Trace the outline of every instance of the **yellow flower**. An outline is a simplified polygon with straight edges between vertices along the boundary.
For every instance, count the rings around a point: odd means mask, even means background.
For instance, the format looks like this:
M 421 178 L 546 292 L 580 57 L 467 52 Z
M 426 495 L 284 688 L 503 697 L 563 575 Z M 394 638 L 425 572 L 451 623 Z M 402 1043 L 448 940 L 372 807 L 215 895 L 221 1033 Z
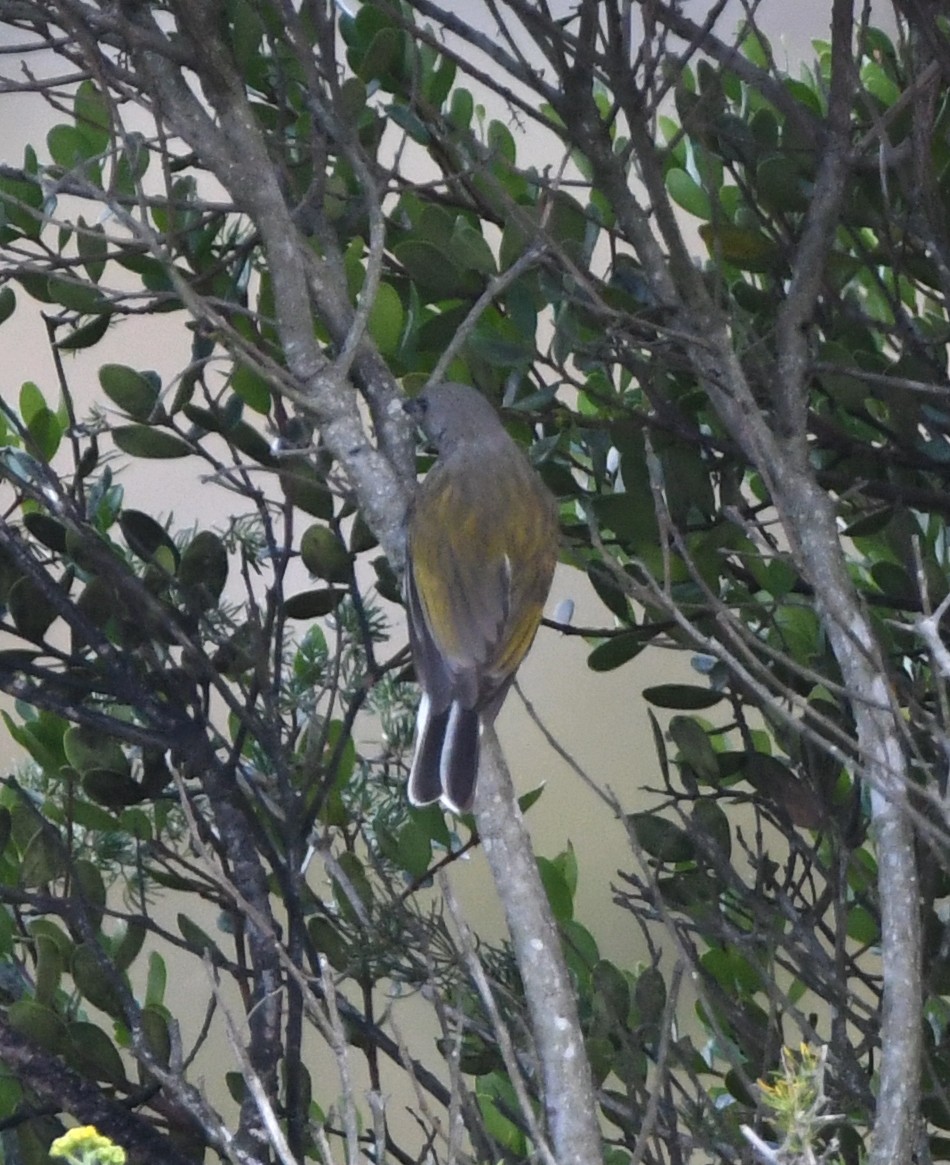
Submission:
M 771 1083 L 759 1079 L 758 1084 L 765 1102 L 779 1116 L 798 1117 L 814 1108 L 822 1098 L 821 1090 L 824 1067 L 824 1048 L 818 1053 L 804 1042 L 800 1045 L 798 1061 L 792 1050 L 786 1047 L 781 1050 L 782 1065 L 781 1074 L 775 1073 Z
M 94 1126 L 80 1126 L 70 1130 L 53 1142 L 49 1151 L 49 1156 L 65 1158 L 70 1165 L 125 1165 L 126 1159 L 125 1150 L 100 1133 Z

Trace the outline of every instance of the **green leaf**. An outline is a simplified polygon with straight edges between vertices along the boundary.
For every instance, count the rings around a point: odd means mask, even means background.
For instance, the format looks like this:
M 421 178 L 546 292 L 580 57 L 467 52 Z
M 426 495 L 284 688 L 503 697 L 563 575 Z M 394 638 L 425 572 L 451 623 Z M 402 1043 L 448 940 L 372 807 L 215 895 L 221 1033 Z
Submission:
M 691 820 L 724 862 L 728 862 L 731 855 L 731 830 L 728 818 L 716 801 L 705 798 L 696 801 Z
M 152 428 L 146 425 L 128 425 L 116 427 L 112 431 L 112 436 L 115 443 L 121 450 L 131 456 L 146 459 L 171 459 L 189 456 L 192 452 L 192 447 L 177 435 Z
M 217 945 L 204 930 L 200 927 L 186 914 L 179 912 L 176 919 L 179 931 L 190 949 L 194 954 L 201 956 L 208 955 L 214 962 L 223 961 L 220 950 Z
M 354 62 L 354 70 L 359 78 L 365 82 L 392 80 L 393 71 L 397 69 L 401 62 L 403 49 L 403 39 L 399 30 L 391 27 L 379 29 L 358 62 Z
M 0 712 L 7 730 L 12 738 L 25 750 L 41 769 L 50 777 L 59 775 L 60 768 L 66 764 L 62 742 L 67 723 L 51 713 L 43 713 L 24 724 L 18 724 L 5 712 Z
M 121 1019 L 123 1015 L 123 1007 L 121 994 L 107 971 L 108 960 L 103 952 L 99 952 L 91 943 L 82 943 L 74 949 L 71 965 L 71 973 L 77 989 L 91 1004 L 115 1018 Z
M 180 407 L 185 416 L 197 427 L 209 432 L 220 433 L 231 445 L 262 465 L 273 466 L 275 461 L 268 442 L 257 430 L 239 418 L 244 404 L 239 396 L 231 396 L 223 408 L 207 409 L 184 401 Z M 312 470 L 312 466 L 306 465 L 298 467 L 303 471 Z
M 55 1004 L 55 997 L 65 965 L 63 953 L 58 942 L 52 937 L 37 933 L 34 937 L 35 964 L 34 981 L 34 994 L 37 1002 L 49 1005 Z
M 122 410 L 137 421 L 145 421 L 149 419 L 158 400 L 159 386 L 154 379 L 127 366 L 116 364 L 105 364 L 99 370 L 99 382 L 107 397 Z
M 88 912 L 89 920 L 96 929 L 101 925 L 106 902 L 106 888 L 100 869 L 89 859 L 81 858 L 74 861 L 72 869 L 78 896 Z
M 398 579 L 388 559 L 384 555 L 373 559 L 372 566 L 376 574 L 376 588 L 380 595 L 391 602 L 399 604 L 403 601 L 402 590 Z
M 167 971 L 165 962 L 158 952 L 152 951 L 149 954 L 148 970 L 145 999 L 146 1006 L 155 1007 L 163 1005 L 167 980 Z
M 264 55 L 260 49 L 264 33 L 264 26 L 260 15 L 252 4 L 243 1 L 238 3 L 228 5 L 228 11 L 232 22 L 231 39 L 235 60 L 242 75 L 246 75 L 253 69 L 260 64 Z
M 848 909 L 846 929 L 849 938 L 864 945 L 872 946 L 880 941 L 880 931 L 878 923 L 875 917 L 865 906 L 855 905 Z
M 51 277 L 47 285 L 49 294 L 54 302 L 72 311 L 82 314 L 91 314 L 106 310 L 109 306 L 107 301 L 95 286 L 70 279 Z
M 281 469 L 280 474 L 281 485 L 287 500 L 312 517 L 317 517 L 328 522 L 333 515 L 333 496 L 314 466 L 297 462 Z
M 171 1057 L 171 1041 L 165 1009 L 150 1005 L 142 1009 L 141 1018 L 146 1041 L 153 1056 L 160 1064 L 167 1067 Z
M 181 558 L 177 547 L 163 526 L 148 514 L 137 510 L 127 509 L 119 515 L 119 524 L 123 535 L 132 553 L 147 563 L 166 562 L 171 558 L 176 570 Z
M 87 144 L 89 154 L 101 154 L 108 148 L 111 138 L 111 124 L 109 106 L 107 100 L 92 80 L 83 80 L 77 89 L 73 106 L 73 112 L 77 130 Z
M 666 983 L 662 973 L 655 967 L 648 967 L 638 976 L 634 990 L 634 1003 L 639 1014 L 646 1020 L 658 1025 L 667 1003 L 667 994 Z
M 680 751 L 679 759 L 687 764 L 698 779 L 710 783 L 717 783 L 719 776 L 719 767 L 716 755 L 706 731 L 695 719 L 684 716 L 675 716 L 669 721 L 669 735 Z
M 122 146 L 113 173 L 113 184 L 117 192 L 128 197 L 135 197 L 139 183 L 147 170 L 150 160 L 150 154 L 143 135 L 135 130 L 124 134 L 122 138 Z
M 138 956 L 143 946 L 147 931 L 144 921 L 139 918 L 132 918 L 126 924 L 112 950 L 112 962 L 118 972 L 125 972 Z
M 103 226 L 99 224 L 89 227 L 80 215 L 76 233 L 76 242 L 79 255 L 88 276 L 94 283 L 98 283 L 104 271 L 106 258 L 108 251 L 108 243 Z
M 74 329 L 64 339 L 57 341 L 56 348 L 62 351 L 79 350 L 94 346 L 105 334 L 109 327 L 113 317 L 112 312 L 103 312 L 82 326 Z
M 519 796 L 518 803 L 521 812 L 525 813 L 538 801 L 545 791 L 545 787 L 543 784 Z
M 353 852 L 343 852 L 338 859 L 339 875 L 332 878 L 334 897 L 342 913 L 350 923 L 359 923 L 360 915 L 353 897 L 367 909 L 372 905 L 373 891 L 363 865 L 359 858 Z
M 770 273 L 781 259 L 781 253 L 777 244 L 758 229 L 726 223 L 702 223 L 697 231 L 705 243 L 711 257 L 715 260 L 724 262 L 741 270 L 759 273 Z
M 307 924 L 308 935 L 316 950 L 325 956 L 335 970 L 343 972 L 350 966 L 352 956 L 348 945 L 342 937 L 337 926 L 324 917 L 312 917 Z
M 70 1023 L 68 1030 L 68 1044 L 65 1051 L 68 1062 L 89 1079 L 117 1086 L 123 1085 L 127 1080 L 122 1059 L 113 1042 L 102 1029 L 92 1023 L 78 1020 Z
M 517 1114 L 519 1110 L 518 1099 L 507 1076 L 498 1071 L 476 1077 L 476 1100 L 484 1122 L 486 1133 L 515 1159 L 524 1159 L 527 1155 L 527 1143 L 524 1135 L 506 1113 Z
M 514 138 L 510 130 L 501 121 L 493 120 L 488 125 L 487 142 L 490 151 L 497 157 L 502 158 L 510 164 L 514 164 L 516 160 L 516 147 Z
M 479 290 L 479 282 L 460 269 L 438 244 L 422 238 L 413 237 L 394 244 L 393 253 L 410 278 L 435 299 L 439 299 L 475 293 Z
M 0 324 L 4 323 L 14 313 L 16 306 L 16 297 L 13 289 L 8 286 L 0 287 Z
M 596 964 L 600 957 L 596 941 L 587 929 L 574 920 L 563 920 L 559 925 L 566 960 L 571 972 L 580 982 L 584 982 L 589 976 L 592 967 Z
M 84 162 L 93 152 L 88 141 L 76 127 L 64 124 L 59 124 L 48 131 L 46 140 L 51 158 L 58 165 L 69 171 Z
M 77 798 L 72 810 L 74 822 L 86 829 L 102 833 L 109 833 L 113 834 L 121 831 L 124 827 L 116 815 L 107 811 L 99 805 Z M 140 835 L 142 841 L 146 840 L 144 836 Z
M 368 330 L 383 356 L 392 356 L 398 350 L 405 321 L 405 313 L 398 293 L 389 283 L 380 283 L 369 315 Z
M 890 108 L 898 99 L 901 95 L 901 90 L 878 62 L 873 60 L 867 60 L 861 68 L 861 80 L 868 92 L 878 99 L 885 107 Z
M 229 570 L 229 559 L 223 540 L 216 534 L 210 531 L 199 531 L 182 553 L 177 576 L 188 604 L 192 609 L 209 610 L 216 605 L 225 587 Z
M 47 514 L 40 511 L 33 511 L 24 515 L 23 524 L 33 537 L 50 549 L 59 554 L 65 553 L 67 544 L 67 532 L 63 523 Z
M 346 588 L 329 587 L 321 590 L 314 590 L 300 593 L 287 599 L 284 604 L 284 613 L 288 618 L 299 619 L 309 619 L 321 617 L 332 613 L 349 592 Z
M 38 238 L 42 228 L 43 218 L 41 210 L 44 200 L 42 190 L 38 182 L 0 176 L 0 241 L 9 241 L 23 237 L 34 240 Z
M 16 1001 L 9 1006 L 6 1013 L 8 1022 L 12 1028 L 42 1048 L 58 1054 L 67 1043 L 67 1029 L 62 1019 L 50 1008 L 30 999 L 25 998 Z
M 494 255 L 484 236 L 460 215 L 456 221 L 448 249 L 454 263 L 463 270 L 471 270 L 487 275 L 494 275 L 498 269 Z
M 691 861 L 695 858 L 695 851 L 691 841 L 681 828 L 669 820 L 651 812 L 640 812 L 628 816 L 628 822 L 639 844 L 648 855 L 662 862 L 677 863 Z
M 771 56 L 770 47 L 767 41 L 757 29 L 750 27 L 741 41 L 740 50 L 753 64 L 762 69 L 770 68 Z
M 33 416 L 28 426 L 28 430 L 37 452 L 44 462 L 48 463 L 53 459 L 61 441 L 63 430 L 59 418 L 51 409 L 43 408 Z
M 616 669 L 638 655 L 648 643 L 641 632 L 637 630 L 623 633 L 613 636 L 597 646 L 588 656 L 587 664 L 590 669 L 596 672 L 604 672 Z
M 668 192 L 675 203 L 697 218 L 709 220 L 712 214 L 709 196 L 687 171 L 674 167 L 666 174 L 666 184 Z
M 553 914 L 557 922 L 568 921 L 573 918 L 573 897 L 569 886 L 562 872 L 555 863 L 542 857 L 537 857 L 536 861 L 541 880 Z
M 0 856 L 2 856 L 10 839 L 12 830 L 12 817 L 9 809 L 5 806 L 0 805 Z M 6 952 L 0 951 L 1 954 Z
M 761 161 L 756 172 L 756 188 L 763 203 L 771 209 L 787 213 L 801 213 L 808 209 L 809 201 L 808 193 L 803 184 L 802 174 L 796 162 L 785 154 L 772 154 Z
M 697 711 L 712 707 L 723 699 L 722 693 L 706 688 L 682 684 L 662 684 L 643 689 L 642 696 L 647 702 L 657 707 L 682 710 Z
M 379 546 L 379 540 L 369 527 L 361 512 L 357 512 L 351 530 L 349 540 L 349 548 L 351 555 L 357 555 Z
M 871 569 L 871 576 L 879 590 L 896 604 L 914 608 L 918 601 L 918 590 L 909 572 L 898 564 L 886 561 L 881 561 L 874 564 Z
M 452 126 L 459 131 L 468 130 L 471 124 L 475 106 L 471 91 L 461 87 L 456 89 L 451 93 L 449 120 Z
M 396 859 L 401 868 L 414 880 L 423 877 L 429 868 L 432 858 L 432 845 L 428 830 L 416 815 L 411 815 L 407 822 L 399 831 L 397 838 Z
M 237 396 L 256 412 L 265 416 L 269 413 L 272 403 L 272 395 L 270 387 L 266 379 L 255 370 L 243 363 L 238 363 L 230 379 L 230 386 Z
M 631 612 L 628 598 L 612 572 L 601 561 L 593 560 L 587 566 L 587 575 L 597 595 L 613 615 L 625 622 L 629 622 L 631 618 Z
M 456 66 L 455 61 L 448 57 L 442 57 L 437 68 L 433 72 L 428 84 L 426 98 L 435 109 L 440 109 L 452 89 L 456 74 Z
M 609 1028 L 613 1029 L 628 1024 L 630 1005 L 630 988 L 626 977 L 614 964 L 607 960 L 601 960 L 592 968 L 591 979 L 591 987 L 594 1007 L 600 1015 L 602 1020 L 606 1020 Z
M 81 774 L 91 770 L 107 770 L 121 774 L 129 770 L 129 762 L 119 742 L 98 729 L 83 725 L 72 725 L 66 731 L 63 737 L 63 746 L 68 763 Z
M 46 591 L 37 586 L 31 578 L 23 577 L 14 583 L 7 595 L 7 605 L 10 616 L 17 629 L 25 638 L 38 643 L 42 642 L 49 628 L 58 615 L 58 610 L 47 596 Z
M 643 545 L 655 545 L 657 528 L 654 508 L 649 494 L 643 496 L 639 493 L 616 493 L 595 498 L 591 504 L 599 525 L 606 531 L 611 531 L 627 546 L 634 550 Z M 626 473 L 626 457 L 624 463 Z
M 326 525 L 314 524 L 305 531 L 301 539 L 300 554 L 303 562 L 312 575 L 332 583 L 347 583 L 352 576 L 352 560 L 349 552 L 340 537 Z
M 22 384 L 19 395 L 19 409 L 21 418 L 28 427 L 38 414 L 49 411 L 43 393 L 33 381 L 27 381 Z

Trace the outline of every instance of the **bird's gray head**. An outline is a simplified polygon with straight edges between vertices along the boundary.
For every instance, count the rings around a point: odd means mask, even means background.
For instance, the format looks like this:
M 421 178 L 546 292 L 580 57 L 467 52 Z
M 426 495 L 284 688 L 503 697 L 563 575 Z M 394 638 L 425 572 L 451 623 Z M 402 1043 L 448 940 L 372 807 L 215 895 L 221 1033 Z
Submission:
M 407 402 L 404 407 L 439 453 L 444 454 L 450 452 L 461 444 L 491 442 L 507 435 L 496 411 L 489 401 L 476 390 L 466 385 L 449 382 L 437 385 Z

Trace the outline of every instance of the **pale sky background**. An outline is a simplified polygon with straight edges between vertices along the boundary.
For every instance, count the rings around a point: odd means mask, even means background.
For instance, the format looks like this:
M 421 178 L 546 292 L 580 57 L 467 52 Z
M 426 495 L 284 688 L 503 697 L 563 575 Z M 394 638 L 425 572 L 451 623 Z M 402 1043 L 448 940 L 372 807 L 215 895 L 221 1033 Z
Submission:
M 647 805 L 640 786 L 658 783 L 658 769 L 646 709 L 640 695 L 644 687 L 678 678 L 703 682 L 690 668 L 688 656 L 650 649 L 619 671 L 602 675 L 586 669 L 590 646 L 583 641 L 543 630 L 519 675 L 520 684 L 548 727 L 591 777 L 612 787 L 630 813 Z M 520 792 L 547 781 L 547 792 L 529 813 L 529 824 L 539 854 L 552 857 L 570 841 L 577 850 L 580 872 L 577 916 L 594 931 L 605 955 L 627 967 L 646 957 L 628 914 L 611 905 L 607 887 L 616 880 L 616 871 L 633 865 L 622 827 L 544 742 L 525 715 L 517 693 L 512 693 L 500 718 L 499 734 Z M 116 361 L 156 370 L 167 380 L 186 362 L 191 335 L 183 329 L 183 312 L 152 319 L 141 333 L 126 325 L 111 332 L 106 342 L 68 359 L 67 372 L 76 390 L 97 393 L 96 370 L 101 363 Z M 174 518 L 174 528 L 221 523 L 229 495 L 188 478 L 186 462 L 173 462 L 128 471 L 123 477 L 128 505 Z M 24 379 L 52 388 L 56 380 L 37 306 L 17 288 L 19 307 L 14 318 L 0 329 L 0 393 L 16 395 Z M 830 0 L 764 0 L 758 7 L 758 20 L 772 39 L 777 60 L 792 62 L 810 54 L 812 38 L 827 38 Z M 0 101 L 0 161 L 18 165 L 26 142 L 43 143 L 48 127 L 58 119 L 35 97 L 1 96 Z M 454 875 L 460 898 L 473 915 L 500 928 L 500 914 L 480 853 Z M 573 571 L 561 568 L 548 607 L 549 615 L 564 597 L 578 600 L 577 625 L 609 625 L 610 616 Z M 699 21 L 712 6 L 699 0 L 686 0 L 684 11 Z M 0 24 L 0 45 L 18 42 L 19 34 Z M 15 755 L 8 743 L 0 739 L 0 762 Z M 0 58 L 0 71 L 10 76 L 14 67 L 11 58 Z M 742 18 L 742 4 L 732 4 L 733 26 Z M 519 160 L 529 155 L 530 144 L 519 140 Z M 876 9 L 886 15 L 890 5 L 876 4 Z M 476 10 L 474 2 L 465 5 L 466 14 Z M 728 15 L 719 27 L 730 27 Z

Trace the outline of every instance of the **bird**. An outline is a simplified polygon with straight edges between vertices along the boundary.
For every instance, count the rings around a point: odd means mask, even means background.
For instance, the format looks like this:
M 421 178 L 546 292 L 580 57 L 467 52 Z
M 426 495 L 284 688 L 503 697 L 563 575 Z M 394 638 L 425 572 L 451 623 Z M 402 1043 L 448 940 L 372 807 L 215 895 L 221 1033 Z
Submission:
M 482 729 L 494 721 L 539 626 L 559 553 L 558 505 L 488 399 L 468 385 L 448 382 L 435 385 L 403 405 L 437 453 L 436 460 L 414 495 L 408 511 L 405 592 L 410 643 L 417 678 L 422 689 L 407 791 L 410 803 L 421 807 L 438 801 L 459 815 L 470 811 L 474 801 Z

